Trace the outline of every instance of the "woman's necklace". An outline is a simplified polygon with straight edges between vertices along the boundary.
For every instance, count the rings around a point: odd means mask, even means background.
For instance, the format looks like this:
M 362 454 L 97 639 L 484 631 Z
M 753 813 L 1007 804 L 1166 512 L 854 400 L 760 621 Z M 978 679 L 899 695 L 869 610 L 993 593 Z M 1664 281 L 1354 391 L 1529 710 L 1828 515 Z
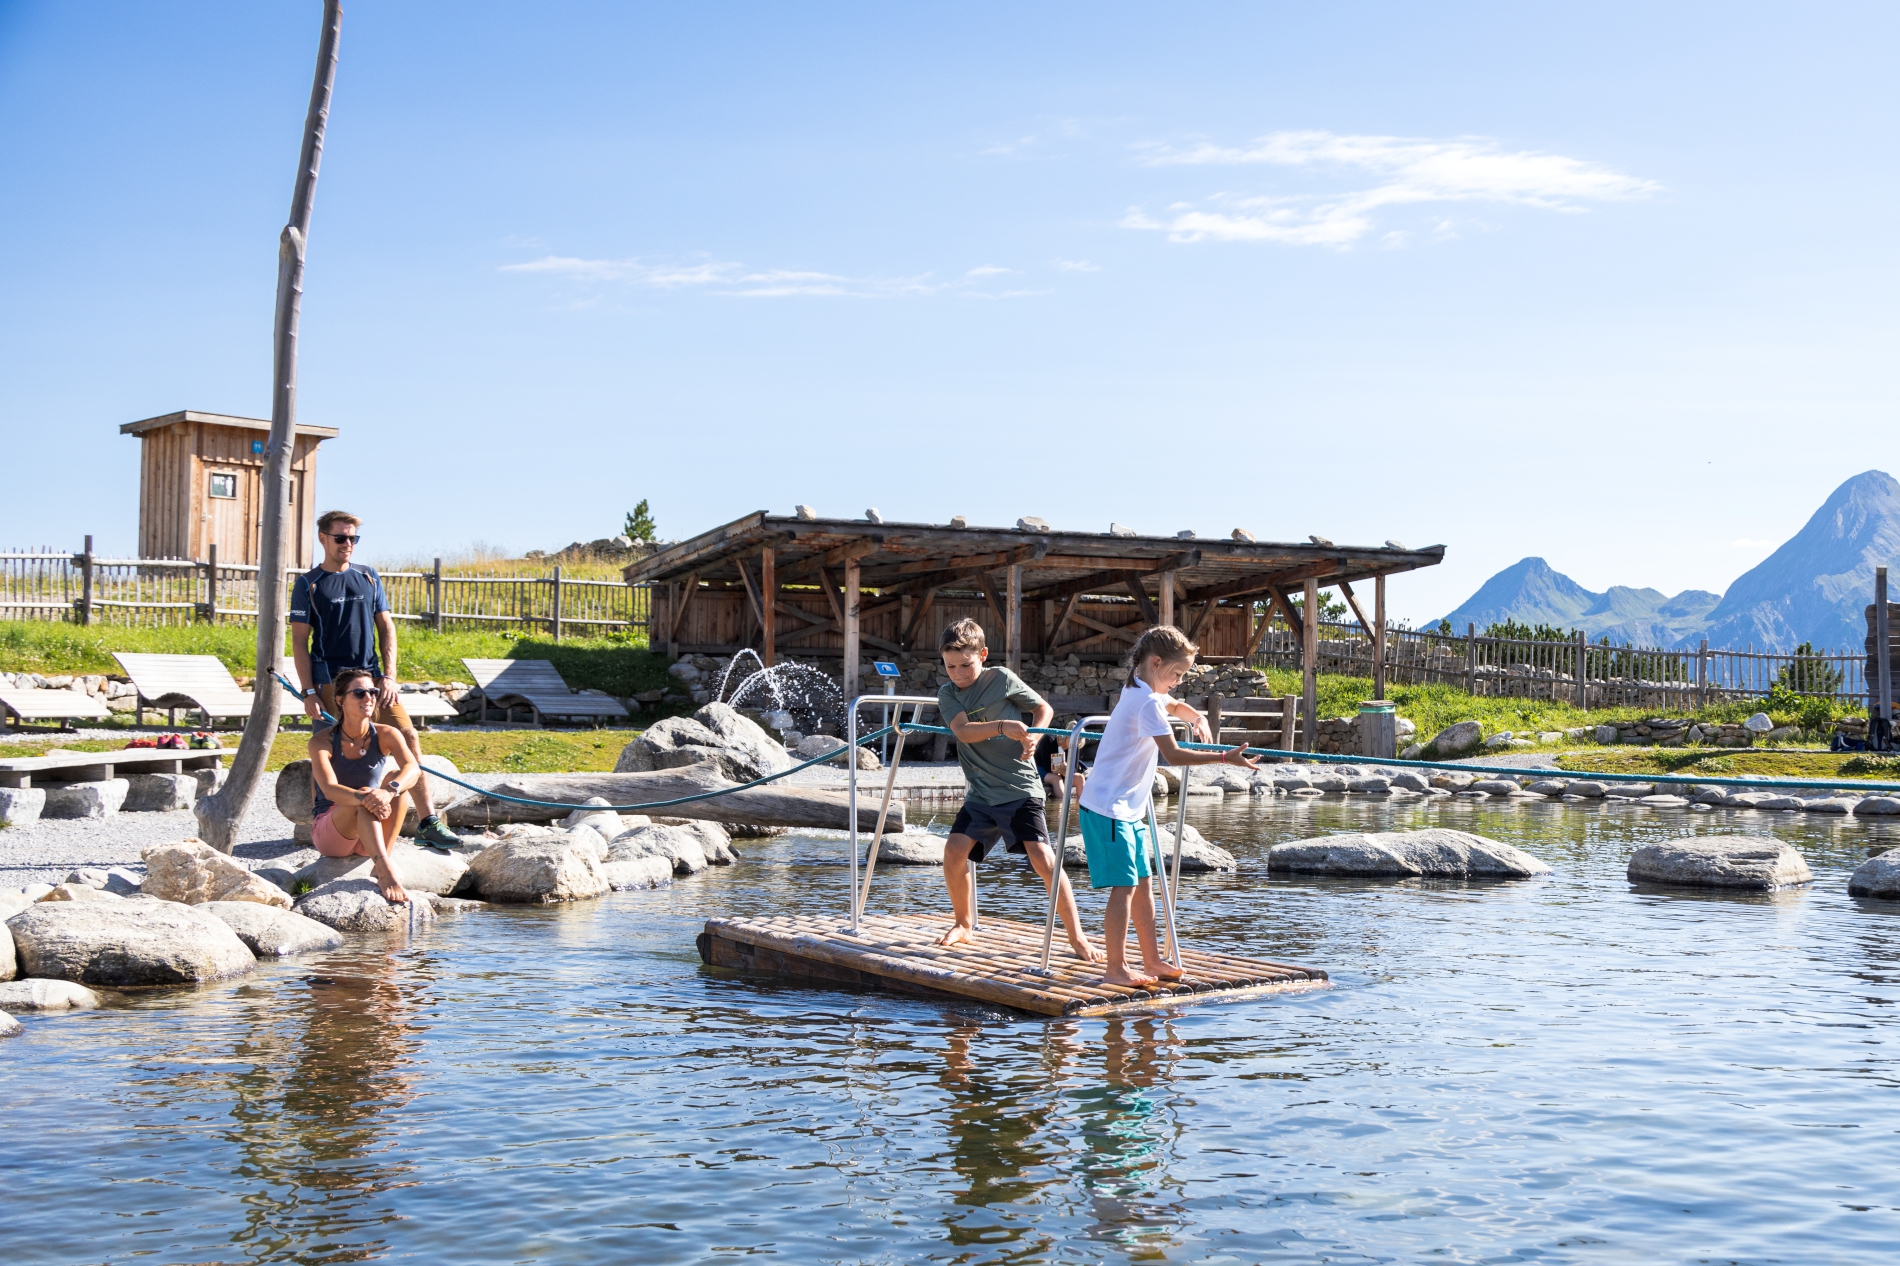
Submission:
M 370 731 L 367 726 L 361 738 L 354 738 L 345 730 L 342 736 L 344 742 L 348 747 L 356 749 L 353 759 L 367 755 L 370 738 Z

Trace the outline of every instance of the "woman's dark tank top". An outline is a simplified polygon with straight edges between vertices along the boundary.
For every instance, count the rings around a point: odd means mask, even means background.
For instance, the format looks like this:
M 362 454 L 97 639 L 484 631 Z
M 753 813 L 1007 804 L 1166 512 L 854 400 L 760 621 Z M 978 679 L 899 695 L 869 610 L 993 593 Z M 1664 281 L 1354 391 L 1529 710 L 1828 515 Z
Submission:
M 388 758 L 382 753 L 376 726 L 372 722 L 368 727 L 365 752 L 362 757 L 349 757 L 342 754 L 342 727 L 340 723 L 330 729 L 330 740 L 333 774 L 338 785 L 351 788 L 367 788 L 379 785 L 380 774 L 379 768 Z M 320 817 L 334 805 L 325 797 L 313 778 L 314 815 Z

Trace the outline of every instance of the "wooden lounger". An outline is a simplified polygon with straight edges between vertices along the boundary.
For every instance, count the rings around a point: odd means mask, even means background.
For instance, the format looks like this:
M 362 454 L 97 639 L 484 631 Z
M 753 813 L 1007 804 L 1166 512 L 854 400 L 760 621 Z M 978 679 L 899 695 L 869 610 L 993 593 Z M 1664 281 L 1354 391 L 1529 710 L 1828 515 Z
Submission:
M 10 719 L 16 729 L 30 721 L 59 720 L 62 728 L 72 728 L 66 723 L 75 719 L 107 720 L 112 714 L 103 701 L 81 691 L 68 689 L 0 688 L 0 715 Z
M 253 699 L 252 693 L 241 689 L 217 656 L 203 655 L 128 653 L 112 653 L 138 691 L 138 719 L 141 724 L 146 707 L 167 709 L 169 724 L 175 725 L 178 708 L 191 708 L 203 713 L 207 726 L 214 717 L 249 716 Z
M 485 723 L 491 702 L 509 711 L 516 706 L 528 706 L 538 726 L 545 717 L 595 721 L 625 719 L 629 713 L 616 699 L 602 695 L 575 694 L 567 685 L 549 660 L 462 659 L 482 693 L 482 719 Z
M 438 694 L 420 691 L 398 693 L 398 701 L 411 718 L 421 720 L 457 717 L 460 711 L 451 703 Z

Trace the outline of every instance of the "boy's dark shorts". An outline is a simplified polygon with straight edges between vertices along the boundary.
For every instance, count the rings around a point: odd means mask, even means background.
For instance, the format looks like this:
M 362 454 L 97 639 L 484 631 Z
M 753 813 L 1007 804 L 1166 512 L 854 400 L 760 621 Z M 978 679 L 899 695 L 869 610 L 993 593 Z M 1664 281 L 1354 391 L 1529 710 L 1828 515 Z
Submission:
M 952 824 L 951 833 L 965 835 L 975 842 L 970 854 L 970 860 L 980 862 L 1000 838 L 1011 852 L 1023 852 L 1022 844 L 1031 841 L 1047 842 L 1049 837 L 1044 814 L 1044 802 L 1038 798 L 1025 797 L 1002 805 L 987 805 L 968 800 L 964 802 Z

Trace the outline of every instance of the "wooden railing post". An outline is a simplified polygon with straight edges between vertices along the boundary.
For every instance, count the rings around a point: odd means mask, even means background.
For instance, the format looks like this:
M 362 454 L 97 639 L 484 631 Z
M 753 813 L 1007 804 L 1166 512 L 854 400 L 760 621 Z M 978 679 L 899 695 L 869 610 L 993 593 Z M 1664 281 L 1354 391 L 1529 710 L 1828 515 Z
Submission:
M 215 624 L 218 617 L 218 548 L 216 542 L 207 545 L 208 558 L 205 566 L 206 588 L 206 599 L 204 607 L 206 622 Z
M 562 635 L 562 607 L 563 597 L 562 568 L 558 564 L 553 568 L 552 584 L 553 608 L 551 621 L 553 640 L 560 642 Z
M 1581 710 L 1587 709 L 1587 638 L 1583 630 L 1575 630 L 1575 651 L 1576 706 Z
M 93 536 L 87 535 L 84 539 L 84 551 L 78 559 L 82 574 L 82 594 L 79 606 L 79 622 L 83 625 L 88 625 L 92 622 L 94 581 Z
M 1468 623 L 1467 640 L 1467 662 L 1466 681 L 1467 693 L 1475 697 L 1476 691 L 1477 649 L 1475 630 L 1475 623 Z
M 430 579 L 431 591 L 431 619 L 433 630 L 439 634 L 443 629 L 443 600 L 442 577 L 442 559 L 436 556 Z
M 1878 715 L 1891 725 L 1892 688 L 1887 573 L 1885 565 L 1876 568 L 1875 585 L 1875 600 L 1874 644 L 1876 679 L 1874 683 L 1879 711 Z
M 1706 707 L 1709 701 L 1709 652 L 1707 637 L 1701 639 L 1698 652 L 1697 665 L 1698 707 Z

